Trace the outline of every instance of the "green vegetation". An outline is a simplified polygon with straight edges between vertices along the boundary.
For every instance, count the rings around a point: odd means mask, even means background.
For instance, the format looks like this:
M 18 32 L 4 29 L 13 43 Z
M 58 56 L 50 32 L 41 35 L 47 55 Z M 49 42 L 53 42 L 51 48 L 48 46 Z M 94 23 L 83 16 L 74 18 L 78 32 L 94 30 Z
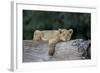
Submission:
M 71 29 L 71 27 L 74 31 L 74 33 L 72 39 L 80 38 L 85 39 L 91 39 L 91 14 L 89 13 L 83 13 L 67 12 L 61 12 L 45 11 L 41 11 L 27 10 L 23 10 L 23 39 L 26 40 L 31 40 L 33 36 L 34 31 L 37 30 L 53 30 L 61 28 L 64 29 L 62 28 L 67 29 Z

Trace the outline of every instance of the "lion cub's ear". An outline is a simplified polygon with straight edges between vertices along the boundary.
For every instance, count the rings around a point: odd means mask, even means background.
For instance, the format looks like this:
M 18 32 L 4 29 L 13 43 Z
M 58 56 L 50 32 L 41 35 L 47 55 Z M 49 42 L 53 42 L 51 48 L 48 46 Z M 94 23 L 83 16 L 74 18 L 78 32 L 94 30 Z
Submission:
M 69 33 L 72 34 L 73 33 L 73 29 L 69 29 Z
M 59 32 L 62 33 L 62 29 L 58 29 Z
M 57 29 L 60 31 L 61 31 L 61 29 Z

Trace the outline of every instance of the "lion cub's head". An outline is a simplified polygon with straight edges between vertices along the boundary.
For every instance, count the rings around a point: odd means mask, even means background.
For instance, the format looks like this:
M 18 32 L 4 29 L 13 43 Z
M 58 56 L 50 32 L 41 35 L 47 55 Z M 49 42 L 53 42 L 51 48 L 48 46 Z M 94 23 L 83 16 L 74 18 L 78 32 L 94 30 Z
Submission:
M 62 41 L 66 41 L 70 40 L 73 33 L 73 29 L 68 29 L 70 30 L 64 29 L 59 29 L 60 35 L 60 40 Z

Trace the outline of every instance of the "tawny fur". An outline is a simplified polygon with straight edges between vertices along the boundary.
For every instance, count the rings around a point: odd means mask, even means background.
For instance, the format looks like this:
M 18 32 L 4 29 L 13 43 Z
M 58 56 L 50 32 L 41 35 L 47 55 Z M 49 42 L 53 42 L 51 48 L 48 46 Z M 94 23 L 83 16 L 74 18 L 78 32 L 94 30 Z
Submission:
M 58 30 L 46 30 L 42 31 L 36 30 L 33 35 L 33 40 L 40 41 L 40 40 L 45 41 L 47 41 L 49 45 L 49 50 L 48 54 L 51 56 L 53 56 L 55 51 L 55 47 L 56 43 L 58 43 L 60 41 L 66 41 L 70 40 L 73 33 L 73 30 L 71 29 L 68 30 L 64 29 L 60 29 Z

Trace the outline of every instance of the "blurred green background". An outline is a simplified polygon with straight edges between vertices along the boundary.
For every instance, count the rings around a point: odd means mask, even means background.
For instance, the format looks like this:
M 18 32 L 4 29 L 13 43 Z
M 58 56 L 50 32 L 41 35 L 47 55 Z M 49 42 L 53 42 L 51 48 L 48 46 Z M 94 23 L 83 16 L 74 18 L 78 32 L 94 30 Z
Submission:
M 64 29 L 62 28 L 67 29 L 72 29 L 74 30 L 74 34 L 72 35 L 72 39 L 78 39 L 76 38 L 83 39 L 87 39 L 85 40 L 91 39 L 91 13 L 81 13 L 77 12 L 79 13 L 71 12 L 59 12 L 47 11 L 43 11 L 27 10 L 23 10 L 23 40 L 31 40 L 33 36 L 33 34 L 35 30 L 53 30 L 61 28 Z

